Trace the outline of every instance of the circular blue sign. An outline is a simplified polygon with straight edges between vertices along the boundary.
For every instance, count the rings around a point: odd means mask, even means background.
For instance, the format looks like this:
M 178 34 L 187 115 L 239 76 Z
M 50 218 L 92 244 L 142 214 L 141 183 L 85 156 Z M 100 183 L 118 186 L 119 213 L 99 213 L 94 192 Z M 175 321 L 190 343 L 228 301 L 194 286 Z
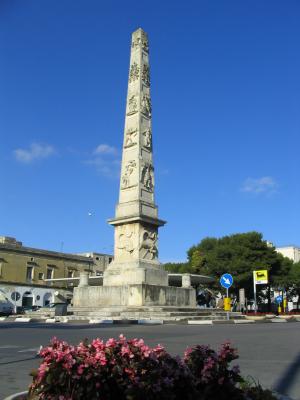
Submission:
M 280 304 L 281 302 L 282 304 L 283 299 L 281 295 L 277 296 L 275 299 L 276 303 Z
M 227 289 L 232 286 L 233 282 L 233 278 L 231 274 L 227 273 L 221 276 L 220 281 L 221 286 Z

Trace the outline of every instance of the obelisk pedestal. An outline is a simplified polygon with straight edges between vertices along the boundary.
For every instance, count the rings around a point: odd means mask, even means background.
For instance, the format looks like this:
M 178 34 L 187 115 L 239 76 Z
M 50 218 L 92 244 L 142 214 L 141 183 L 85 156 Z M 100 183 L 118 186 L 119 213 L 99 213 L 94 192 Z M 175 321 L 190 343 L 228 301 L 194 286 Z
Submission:
M 154 200 L 154 171 L 152 151 L 152 128 L 151 123 L 152 111 L 150 91 L 149 45 L 147 35 L 142 29 L 138 29 L 132 35 L 126 111 L 123 146 L 120 185 L 119 201 L 116 207 L 115 218 L 108 221 L 115 228 L 114 249 L 114 260 L 108 267 L 104 273 L 103 286 L 95 287 L 79 287 L 74 289 L 74 305 L 79 306 L 91 304 L 99 306 L 151 306 L 155 305 L 192 307 L 196 305 L 195 289 L 189 287 L 181 288 L 168 286 L 168 275 L 158 260 L 158 228 L 166 223 L 158 218 L 158 210 Z

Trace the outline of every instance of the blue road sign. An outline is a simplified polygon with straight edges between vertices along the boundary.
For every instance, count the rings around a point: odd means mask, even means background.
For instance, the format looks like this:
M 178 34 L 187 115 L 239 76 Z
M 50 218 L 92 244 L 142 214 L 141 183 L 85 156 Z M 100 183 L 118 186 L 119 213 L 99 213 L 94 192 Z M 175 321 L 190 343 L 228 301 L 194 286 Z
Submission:
M 226 273 L 221 276 L 220 281 L 221 286 L 227 289 L 232 286 L 233 282 L 233 278 L 231 274 Z
M 283 299 L 281 295 L 277 296 L 275 299 L 276 303 L 280 304 L 281 302 L 282 304 Z

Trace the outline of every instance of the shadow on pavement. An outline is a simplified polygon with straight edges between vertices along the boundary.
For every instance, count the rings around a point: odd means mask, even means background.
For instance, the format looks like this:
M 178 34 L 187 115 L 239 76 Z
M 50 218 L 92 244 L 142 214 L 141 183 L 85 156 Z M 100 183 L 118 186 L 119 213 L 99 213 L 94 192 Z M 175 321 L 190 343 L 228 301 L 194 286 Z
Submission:
M 274 389 L 278 392 L 285 395 L 288 395 L 289 390 L 293 385 L 296 381 L 298 373 L 299 375 L 300 373 L 300 352 L 295 358 L 294 360 L 285 371 L 282 376 L 282 377 L 278 379 L 277 383 L 275 385 Z
M 41 358 L 37 355 L 29 358 L 18 360 L 9 361 L 5 362 L 0 362 L 0 366 L 5 365 L 6 365 L 22 362 L 36 359 Z
M 110 324 L 72 324 L 72 325 L 65 323 L 67 324 L 61 323 L 54 324 L 36 323 L 31 323 L 14 322 L 10 323 L 1 323 L 0 327 L 0 331 L 2 329 L 9 329 L 14 328 L 16 329 L 21 328 L 30 329 L 34 328 L 45 329 L 61 329 L 65 330 L 68 329 L 72 330 L 77 329 L 87 329 L 100 328 L 98 327 L 105 328 L 110 328 L 116 325 Z M 130 324 L 122 324 L 122 326 L 127 325 L 132 325 Z

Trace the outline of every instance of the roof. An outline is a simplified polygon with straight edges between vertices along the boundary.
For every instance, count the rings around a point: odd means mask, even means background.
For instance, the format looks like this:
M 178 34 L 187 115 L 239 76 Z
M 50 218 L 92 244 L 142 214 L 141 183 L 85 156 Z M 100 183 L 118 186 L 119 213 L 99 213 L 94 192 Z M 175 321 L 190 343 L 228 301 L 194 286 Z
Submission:
M 7 243 L 0 243 L 0 251 L 9 251 L 15 253 L 28 254 L 37 256 L 41 257 L 57 259 L 63 259 L 82 262 L 88 264 L 92 262 L 92 258 L 90 257 L 79 255 L 66 253 L 47 250 L 28 247 L 20 245 L 16 246 L 15 244 Z

